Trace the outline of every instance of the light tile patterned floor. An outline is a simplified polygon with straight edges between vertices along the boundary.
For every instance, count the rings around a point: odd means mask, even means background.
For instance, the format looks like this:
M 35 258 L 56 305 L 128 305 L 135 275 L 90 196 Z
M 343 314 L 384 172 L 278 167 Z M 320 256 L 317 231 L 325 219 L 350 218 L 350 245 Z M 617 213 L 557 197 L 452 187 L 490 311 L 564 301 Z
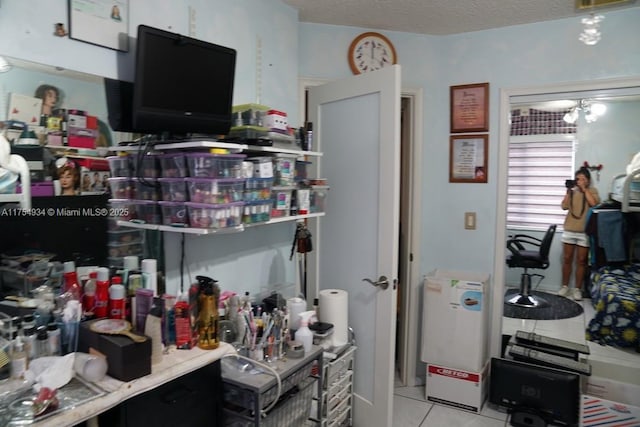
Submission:
M 588 298 L 581 302 L 584 309 L 584 313 L 574 318 L 554 321 L 530 320 L 503 318 L 503 333 L 512 334 L 518 330 L 532 331 L 540 334 L 587 344 L 591 352 L 589 359 L 598 369 L 603 370 L 615 377 L 617 365 L 621 376 L 640 385 L 640 355 L 633 351 L 625 351 L 592 343 L 585 340 L 585 327 L 593 316 L 593 309 Z M 486 403 L 480 415 L 432 403 L 426 401 L 424 386 L 404 387 L 397 382 L 394 394 L 394 427 L 509 427 L 508 415 L 491 409 Z M 638 378 L 628 377 L 631 370 Z

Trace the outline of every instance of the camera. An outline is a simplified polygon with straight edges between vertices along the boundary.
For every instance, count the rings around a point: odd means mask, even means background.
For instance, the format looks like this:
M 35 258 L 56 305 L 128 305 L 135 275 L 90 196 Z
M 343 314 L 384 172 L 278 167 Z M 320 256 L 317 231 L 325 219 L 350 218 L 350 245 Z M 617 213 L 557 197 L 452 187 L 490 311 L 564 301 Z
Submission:
M 576 180 L 569 179 L 565 181 L 565 184 L 566 188 L 570 189 L 576 186 L 577 185 Z

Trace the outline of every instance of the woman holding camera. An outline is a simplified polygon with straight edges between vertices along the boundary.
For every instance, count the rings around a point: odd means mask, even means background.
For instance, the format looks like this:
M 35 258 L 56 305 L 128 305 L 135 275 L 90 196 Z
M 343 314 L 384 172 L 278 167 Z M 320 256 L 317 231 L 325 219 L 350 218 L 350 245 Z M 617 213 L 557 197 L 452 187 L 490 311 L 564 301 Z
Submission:
M 576 264 L 574 277 L 575 287 L 572 292 L 573 299 L 577 301 L 582 300 L 582 288 L 586 270 L 589 247 L 589 241 L 585 229 L 588 211 L 590 207 L 597 205 L 600 201 L 597 189 L 591 187 L 591 178 L 589 170 L 582 166 L 575 174 L 575 181 L 567 180 L 566 184 L 567 190 L 561 204 L 563 210 L 568 210 L 564 223 L 564 231 L 562 236 L 563 252 L 562 286 L 558 293 L 562 296 L 569 296 L 569 283 L 573 267 L 574 259 Z

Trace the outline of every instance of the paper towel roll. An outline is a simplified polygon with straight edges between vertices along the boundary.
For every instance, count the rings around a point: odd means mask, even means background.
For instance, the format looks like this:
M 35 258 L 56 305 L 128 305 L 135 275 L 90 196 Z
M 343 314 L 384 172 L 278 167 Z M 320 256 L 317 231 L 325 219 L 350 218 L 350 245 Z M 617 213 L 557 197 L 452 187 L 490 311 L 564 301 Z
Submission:
M 307 310 L 306 302 L 303 298 L 297 297 L 287 299 L 287 307 L 289 315 L 289 328 L 292 330 L 297 330 L 300 326 L 300 318 L 299 314 Z
M 143 259 L 141 262 L 141 268 L 143 275 L 146 279 L 145 287 L 152 290 L 154 293 L 154 295 L 157 295 L 157 260 L 153 259 Z
M 319 317 L 320 321 L 330 323 L 334 325 L 334 331 L 331 336 L 332 340 L 332 344 L 336 347 L 341 346 L 348 343 L 349 339 L 348 334 L 348 292 L 340 289 L 326 289 L 320 291 L 319 298 Z

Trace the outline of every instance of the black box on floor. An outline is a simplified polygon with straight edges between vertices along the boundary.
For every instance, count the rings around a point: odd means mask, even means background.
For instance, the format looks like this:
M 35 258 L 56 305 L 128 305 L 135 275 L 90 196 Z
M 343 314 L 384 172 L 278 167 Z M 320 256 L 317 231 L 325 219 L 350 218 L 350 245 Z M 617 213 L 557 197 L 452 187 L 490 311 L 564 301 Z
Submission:
M 106 356 L 108 365 L 108 369 L 107 374 L 116 379 L 127 382 L 151 373 L 151 337 L 141 343 L 136 343 L 128 337 L 120 335 L 113 335 L 99 334 L 90 330 L 90 325 L 93 321 L 81 322 L 79 330 L 78 351 L 89 353 L 89 348 L 93 348 Z

